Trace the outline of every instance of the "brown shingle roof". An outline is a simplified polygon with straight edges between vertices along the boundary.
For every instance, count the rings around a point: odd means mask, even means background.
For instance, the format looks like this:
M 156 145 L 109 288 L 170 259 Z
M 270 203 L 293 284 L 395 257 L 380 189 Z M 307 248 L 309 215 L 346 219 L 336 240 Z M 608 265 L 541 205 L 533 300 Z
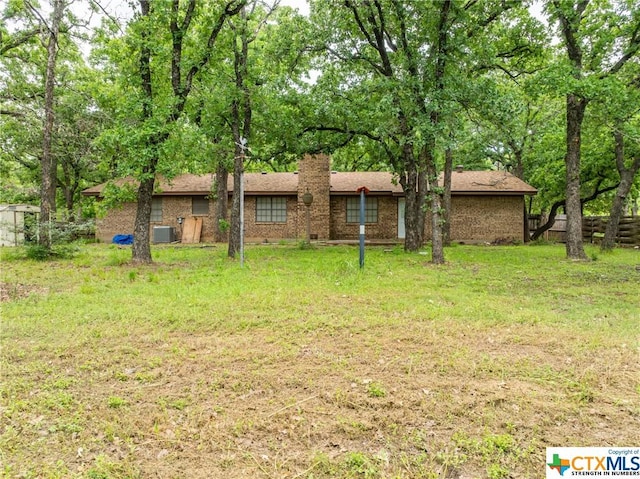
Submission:
M 452 173 L 452 194 L 535 194 L 537 190 L 509 173 L 501 171 L 465 171 Z M 331 194 L 355 194 L 359 187 L 366 186 L 372 193 L 400 195 L 404 194 L 399 183 L 393 181 L 393 174 L 386 172 L 332 172 L 331 177 Z M 296 195 L 298 186 L 298 173 L 246 173 L 245 178 L 245 193 L 254 195 L 267 194 L 287 194 Z M 169 180 L 161 180 L 158 188 L 162 195 L 205 195 L 211 192 L 214 174 L 200 175 L 183 174 Z M 105 185 L 104 183 L 82 191 L 85 196 L 100 196 Z M 230 175 L 228 182 L 228 192 L 233 191 L 233 179 Z M 115 182 L 120 185 L 134 180 L 122 179 Z M 441 175 L 439 183 L 443 184 Z
M 268 194 L 272 193 L 285 194 L 292 194 L 296 196 L 298 188 L 298 173 L 245 173 L 245 194 Z M 230 175 L 228 185 L 228 192 L 233 191 L 233 179 Z
M 470 193 L 479 194 L 491 194 L 499 193 L 506 194 L 521 194 L 532 195 L 536 194 L 537 190 L 515 176 L 505 171 L 464 171 L 460 172 L 454 171 L 452 174 L 452 192 L 459 194 Z M 442 185 L 442 175 L 439 181 Z
M 364 185 L 367 188 L 373 193 L 382 193 L 399 195 L 403 193 L 402 187 L 397 181 L 393 182 L 393 174 L 386 172 L 332 172 L 330 181 L 332 193 L 351 193 L 356 194 L 356 190 Z
M 250 194 L 297 194 L 298 177 L 297 173 L 246 173 L 245 178 L 245 193 Z M 201 175 L 183 174 L 169 180 L 160 179 L 157 190 L 161 195 L 205 195 L 211 192 L 214 179 L 214 174 Z M 87 196 L 99 196 L 107 183 L 104 183 L 84 190 L 83 194 Z M 120 186 L 126 183 L 136 183 L 130 178 L 115 180 L 115 185 Z M 229 192 L 233 192 L 233 177 L 229 176 L 227 187 Z

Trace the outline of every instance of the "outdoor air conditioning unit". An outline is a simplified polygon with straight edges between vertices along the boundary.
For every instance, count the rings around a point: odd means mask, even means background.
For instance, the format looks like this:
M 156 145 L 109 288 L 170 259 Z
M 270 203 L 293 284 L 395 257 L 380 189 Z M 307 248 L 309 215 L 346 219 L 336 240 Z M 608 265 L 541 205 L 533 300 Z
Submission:
M 168 226 L 153 226 L 153 243 L 171 243 L 175 241 L 175 228 Z

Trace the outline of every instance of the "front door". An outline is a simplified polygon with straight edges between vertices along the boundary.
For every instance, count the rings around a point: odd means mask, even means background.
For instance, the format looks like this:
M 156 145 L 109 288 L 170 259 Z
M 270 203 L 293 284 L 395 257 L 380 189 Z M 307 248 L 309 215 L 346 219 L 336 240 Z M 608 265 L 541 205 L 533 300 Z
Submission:
M 398 236 L 399 239 L 405 239 L 405 198 L 398 198 L 398 222 L 397 226 Z

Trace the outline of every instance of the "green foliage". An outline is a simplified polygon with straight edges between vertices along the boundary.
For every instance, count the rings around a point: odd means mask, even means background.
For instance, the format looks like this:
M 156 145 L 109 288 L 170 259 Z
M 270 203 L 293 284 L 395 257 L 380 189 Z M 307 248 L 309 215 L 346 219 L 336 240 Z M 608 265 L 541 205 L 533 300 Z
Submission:
M 373 461 L 366 455 L 359 452 L 350 452 L 346 454 L 344 461 L 346 468 L 350 473 L 367 478 L 374 477 L 378 474 L 378 472 Z
M 67 243 L 55 244 L 50 249 L 38 244 L 30 244 L 25 246 L 26 258 L 38 261 L 43 261 L 59 259 L 72 259 L 79 251 L 77 244 Z
M 230 227 L 230 223 L 226 220 L 221 218 L 221 219 L 218 220 L 219 230 L 223 233 L 229 232 L 228 231 Z
M 407 145 L 421 162 L 427 146 L 441 170 L 447 148 L 464 168 L 522 170 L 523 178 L 539 190 L 533 201 L 533 212 L 546 211 L 565 195 L 564 95 L 571 91 L 590 99 L 582 135 L 582 197 L 588 196 L 603 177 L 602 186 L 614 185 L 619 179 L 614 160 L 612 130 L 624 132 L 626 166 L 638 155 L 640 133 L 637 44 L 638 5 L 630 0 L 590 1 L 577 31 L 577 40 L 584 50 L 583 75 L 577 75 L 561 47 L 550 40 L 558 33 L 560 13 L 572 17 L 573 2 L 544 3 L 544 12 L 549 29 L 521 3 L 490 0 L 462 5 L 453 1 L 444 26 L 438 23 L 443 2 L 381 2 L 381 11 L 369 10 L 367 2 L 312 1 L 309 18 L 281 5 L 271 12 L 266 4 L 249 2 L 246 29 L 254 34 L 249 45 L 246 85 L 253 115 L 247 171 L 270 169 L 287 172 L 302 153 L 322 150 L 333 154 L 333 168 L 340 170 L 383 170 L 404 173 L 402 154 Z M 69 8 L 60 40 L 59 73 L 56 83 L 56 130 L 52 147 L 58 163 L 58 210 L 82 204 L 84 216 L 94 216 L 120 203 L 135 200 L 133 187 L 119 191 L 110 184 L 100 205 L 80 195 L 81 189 L 112 178 L 148 176 L 148 166 L 157 159 L 157 171 L 169 178 L 183 172 L 211 173 L 220 162 L 229 168 L 235 149 L 229 124 L 230 102 L 241 95 L 234 83 L 233 48 L 242 25 L 238 18 L 224 24 L 207 66 L 196 75 L 192 92 L 182 111 L 176 113 L 176 93 L 171 78 L 172 39 L 168 28 L 172 4 L 160 1 L 147 18 L 131 14 L 127 24 L 115 24 L 113 15 L 91 32 L 89 64 L 75 41 L 81 35 Z M 39 200 L 43 83 L 46 51 L 37 34 L 20 36 L 39 29 L 42 19 L 21 1 L 4 4 L 0 64 L 7 73 L 0 80 L 0 202 L 36 204 Z M 193 20 L 184 37 L 182 78 L 204 56 L 208 32 L 218 17 L 223 2 L 196 2 Z M 140 48 L 151 48 L 153 104 L 145 118 L 146 99 L 140 76 Z M 369 13 L 384 17 L 389 69 L 373 46 Z M 612 191 L 585 205 L 584 213 L 607 214 L 614 195 Z M 436 80 L 436 44 L 441 33 L 446 34 L 443 77 Z M 636 178 L 627 197 L 631 203 L 640 197 L 640 180 Z M 624 54 L 630 58 L 621 69 L 614 69 Z M 185 2 L 179 2 L 179 19 L 186 15 Z M 368 36 L 357 23 L 354 13 L 359 15 Z M 35 6 L 45 19 L 47 9 Z
M 126 400 L 120 397 L 116 396 L 110 396 L 108 399 L 107 404 L 109 408 L 118 409 L 123 407 L 127 404 Z
M 110 209 L 119 207 L 123 204 L 129 202 L 135 202 L 137 197 L 136 188 L 134 182 L 120 182 L 118 183 L 110 181 L 105 184 L 101 194 L 103 198 L 97 205 L 97 212 L 99 216 L 105 216 Z
M 51 250 L 41 245 L 35 244 L 27 247 L 26 252 L 26 258 L 41 261 L 48 260 L 51 256 Z
M 41 41 L 41 33 L 51 11 L 45 6 L 36 5 L 28 8 L 23 2 L 11 2 L 2 13 L 12 32 L 4 31 L 0 41 L 0 69 L 9 73 L 0 79 L 0 173 L 2 183 L 0 189 L 0 202 L 19 203 L 36 203 L 39 199 L 43 134 L 45 69 L 47 62 L 46 43 Z M 77 19 L 67 7 L 60 34 L 57 39 L 58 48 L 55 85 L 55 126 L 51 149 L 58 166 L 56 174 L 60 193 L 57 198 L 58 209 L 67 209 L 69 214 L 75 213 L 77 203 L 82 203 L 81 189 L 106 179 L 98 165 L 100 155 L 93 146 L 93 141 L 103 127 L 105 116 L 96 107 L 89 86 L 96 81 L 100 73 L 87 67 L 76 42 L 83 34 L 76 30 Z
M 298 242 L 298 249 L 303 250 L 309 250 L 316 249 L 316 247 L 311 243 L 305 240 Z
M 368 386 L 368 392 L 369 396 L 376 398 L 380 398 L 384 397 L 388 394 L 387 393 L 383 386 L 380 384 L 376 382 L 371 382 Z
M 91 236 L 94 232 L 94 224 L 92 220 L 88 220 L 83 222 L 52 224 L 50 228 L 49 225 L 39 225 L 40 229 L 37 233 L 38 225 L 31 225 L 25 221 L 25 235 L 26 239 L 25 254 L 27 258 L 40 261 L 52 259 L 69 259 L 75 256 L 80 250 L 80 245 L 82 238 Z M 48 234 L 51 239 L 51 248 L 47 248 L 37 243 L 37 235 Z

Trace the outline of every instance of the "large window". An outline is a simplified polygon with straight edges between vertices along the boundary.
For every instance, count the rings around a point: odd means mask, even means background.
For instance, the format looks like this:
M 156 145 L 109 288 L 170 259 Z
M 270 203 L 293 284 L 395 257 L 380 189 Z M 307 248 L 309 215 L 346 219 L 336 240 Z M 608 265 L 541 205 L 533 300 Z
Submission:
M 286 201 L 286 197 L 257 197 L 256 208 L 256 222 L 285 223 L 287 218 Z
M 209 215 L 209 201 L 207 197 L 192 197 L 192 215 Z
M 347 197 L 347 203 L 346 219 L 347 223 L 360 223 L 360 197 Z M 365 223 L 378 223 L 378 199 L 374 197 L 365 197 Z
M 162 222 L 162 197 L 153 197 L 151 207 L 151 213 L 150 222 Z

